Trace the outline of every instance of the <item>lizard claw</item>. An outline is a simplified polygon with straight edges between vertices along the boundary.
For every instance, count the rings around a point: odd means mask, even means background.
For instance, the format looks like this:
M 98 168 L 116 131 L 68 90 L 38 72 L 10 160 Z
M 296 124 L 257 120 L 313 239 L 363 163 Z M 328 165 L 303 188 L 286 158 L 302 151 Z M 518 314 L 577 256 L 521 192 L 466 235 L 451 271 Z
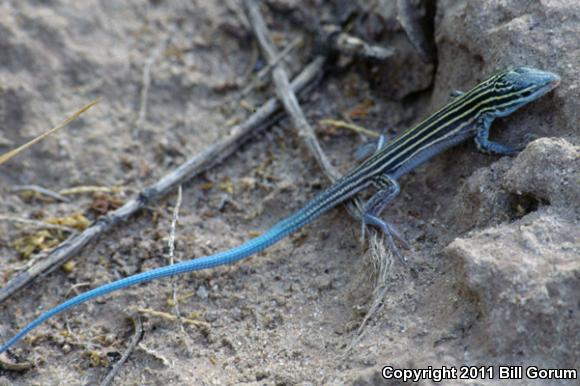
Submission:
M 394 240 L 395 238 L 405 249 L 409 250 L 410 246 L 408 242 L 394 226 L 376 216 L 366 213 L 363 218 L 363 223 L 366 225 L 373 225 L 379 228 L 386 237 L 390 248 L 403 264 L 407 264 L 407 259 L 400 252 Z

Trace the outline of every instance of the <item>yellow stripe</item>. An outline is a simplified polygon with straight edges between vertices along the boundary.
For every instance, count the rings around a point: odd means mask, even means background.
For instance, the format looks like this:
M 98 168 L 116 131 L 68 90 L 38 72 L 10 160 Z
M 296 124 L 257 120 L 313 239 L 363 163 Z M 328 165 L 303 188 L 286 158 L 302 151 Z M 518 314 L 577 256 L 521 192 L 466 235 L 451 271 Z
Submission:
M 412 140 L 434 127 L 438 128 L 428 133 L 420 140 L 415 144 L 419 145 L 440 132 L 450 125 L 464 118 L 475 111 L 481 110 L 481 106 L 489 103 L 493 101 L 497 101 L 508 98 L 518 93 L 521 93 L 533 89 L 533 85 L 517 92 L 503 95 L 486 99 L 482 101 L 470 109 L 465 111 L 452 120 L 445 122 L 441 125 L 436 125 L 442 120 L 440 119 L 421 129 L 417 130 L 428 118 L 423 121 L 413 128 L 403 133 L 403 134 L 414 133 L 411 137 L 406 138 L 406 140 L 398 145 L 394 148 L 387 148 L 388 152 L 384 154 L 378 153 L 376 157 L 371 157 L 372 162 L 367 165 L 363 164 L 360 171 L 364 174 L 364 171 L 382 161 L 389 158 L 395 159 L 397 155 L 406 152 L 404 146 Z M 404 162 L 400 162 L 395 166 L 391 166 L 388 161 L 379 169 L 384 174 L 385 170 L 393 170 L 400 166 L 410 158 L 406 158 Z M 465 122 L 465 124 L 459 125 L 458 128 L 448 134 L 454 134 L 460 131 L 468 124 L 473 123 L 474 119 Z M 428 142 L 419 149 L 421 150 L 431 145 L 434 141 Z M 447 112 L 442 118 L 449 116 L 450 112 Z M 464 102 L 462 106 L 466 105 L 469 102 Z M 455 109 L 454 111 L 460 111 L 460 109 Z M 471 102 L 474 98 L 469 99 Z M 480 118 L 476 116 L 475 118 Z

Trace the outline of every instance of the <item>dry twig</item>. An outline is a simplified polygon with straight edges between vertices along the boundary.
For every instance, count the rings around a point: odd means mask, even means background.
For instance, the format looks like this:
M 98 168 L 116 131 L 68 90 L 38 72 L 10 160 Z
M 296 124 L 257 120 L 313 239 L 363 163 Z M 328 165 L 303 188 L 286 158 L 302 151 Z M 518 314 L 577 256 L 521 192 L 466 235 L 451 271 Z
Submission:
M 15 193 L 25 191 L 29 191 L 37 193 L 51 198 L 57 201 L 64 202 L 69 202 L 70 200 L 62 195 L 58 193 L 38 185 L 16 185 L 11 188 L 10 191 Z
M 313 129 L 308 122 L 299 104 L 295 94 L 291 91 L 287 74 L 282 66 L 275 66 L 272 73 L 273 80 L 275 85 L 276 93 L 290 117 L 300 136 L 303 140 L 323 171 L 332 182 L 338 179 L 340 175 L 331 164 L 322 150 L 317 140 Z M 244 4 L 248 18 L 265 57 L 269 63 L 273 63 L 278 55 L 269 37 L 269 32 L 265 23 L 260 13 L 257 2 L 250 0 L 244 0 Z M 324 61 L 323 56 L 318 56 L 315 60 Z
M 172 220 L 170 233 L 168 242 L 169 252 L 169 264 L 172 265 L 175 263 L 174 255 L 175 249 L 175 238 L 176 228 L 179 216 L 179 210 L 181 205 L 182 199 L 182 186 L 179 184 L 178 189 L 176 203 L 174 208 Z M 185 330 L 181 321 L 181 316 L 177 294 L 177 286 L 173 277 L 171 281 L 172 291 L 172 298 L 175 314 L 180 325 L 182 331 L 185 336 Z
M 337 127 L 345 128 L 362 135 L 373 138 L 377 138 L 381 135 L 364 127 L 351 123 L 339 120 L 329 119 L 324 119 L 319 121 L 320 124 L 325 125 L 331 125 Z
M 138 346 L 139 350 L 140 349 L 146 354 L 161 362 L 165 367 L 169 367 L 172 366 L 172 362 L 162 355 L 146 346 L 142 343 L 141 342 Z
M 357 37 L 344 32 L 338 26 L 330 25 L 323 28 L 323 43 L 328 45 L 328 49 L 345 54 L 367 59 L 382 61 L 394 56 L 396 53 L 395 49 L 390 47 L 384 47 L 370 44 Z
M 154 310 L 150 309 L 138 308 L 137 311 L 142 314 L 159 317 L 167 320 L 174 321 L 181 321 L 182 323 L 192 325 L 207 331 L 210 327 L 209 323 L 201 321 L 188 318 L 178 318 L 177 316 L 164 312 Z
M 29 362 L 17 362 L 19 363 L 10 362 L 4 359 L 5 358 L 0 358 L 0 369 L 7 371 L 16 372 L 25 372 L 29 370 L 34 367 L 33 363 Z
M 57 224 L 53 224 L 41 221 L 21 218 L 12 217 L 10 216 L 0 215 L 0 221 L 12 222 L 24 224 L 35 228 L 46 229 L 52 229 L 74 234 L 78 232 L 76 229 L 66 226 Z
M 276 65 L 283 60 L 298 46 L 303 43 L 303 39 L 301 37 L 297 37 L 289 44 L 270 62 L 259 71 L 252 82 L 242 90 L 239 97 L 243 98 L 249 94 L 259 83 Z
M 280 65 L 274 68 L 272 75 L 277 95 L 280 99 L 298 131 L 299 135 L 305 143 L 310 152 L 317 161 L 322 170 L 332 183 L 341 177 L 340 175 L 329 162 L 321 147 L 311 126 L 308 122 L 299 104 L 295 94 L 288 85 L 288 78 L 285 71 Z M 269 62 L 273 61 L 276 56 L 276 51 L 269 37 L 269 32 L 258 7 L 258 3 L 252 0 L 244 0 L 244 4 L 249 19 L 257 39 L 266 57 Z M 347 205 L 350 214 L 355 218 L 360 219 L 360 214 L 363 206 L 360 199 L 354 198 L 354 205 Z M 314 60 L 325 60 L 320 55 Z
M 75 187 L 63 189 L 57 193 L 64 196 L 69 195 L 77 195 L 99 193 L 119 193 L 124 189 L 120 187 L 93 186 L 75 186 Z
M 117 363 L 113 367 L 102 382 L 101 381 L 100 386 L 107 386 L 111 384 L 114 378 L 118 373 L 136 347 L 143 336 L 144 332 L 141 320 L 139 316 L 132 319 L 133 321 L 135 332 L 129 345 Z

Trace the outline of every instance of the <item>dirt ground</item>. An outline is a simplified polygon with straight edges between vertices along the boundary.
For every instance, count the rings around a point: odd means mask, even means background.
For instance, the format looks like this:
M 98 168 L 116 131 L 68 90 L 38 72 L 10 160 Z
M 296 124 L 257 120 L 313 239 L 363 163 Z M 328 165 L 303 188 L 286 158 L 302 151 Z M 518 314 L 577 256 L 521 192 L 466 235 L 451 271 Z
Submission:
M 498 69 L 524 64 L 556 72 L 563 77 L 559 89 L 493 125 L 495 140 L 516 145 L 538 139 L 516 159 L 479 154 L 471 141 L 456 147 L 401 179 L 402 193 L 384 214 L 411 242 L 407 265 L 393 261 L 381 309 L 371 317 L 362 337 L 356 333 L 373 300 L 375 275 L 359 225 L 342 206 L 262 253 L 236 264 L 133 287 L 78 307 L 39 326 L 4 359 L 34 364 L 26 371 L 0 370 L 0 385 L 83 385 L 100 383 L 127 348 L 134 332 L 132 318 L 141 317 L 144 336 L 113 382 L 120 385 L 393 385 L 402 383 L 381 379 L 382 366 L 405 368 L 516 365 L 580 368 L 580 310 L 579 109 L 580 6 L 574 1 L 437 1 L 435 20 L 436 65 L 423 64 L 398 25 L 395 2 L 338 2 L 273 0 L 261 7 L 280 51 L 300 35 L 305 43 L 288 54 L 287 70 L 295 75 L 313 53 L 311 29 L 297 23 L 299 9 L 321 22 L 336 22 L 358 6 L 352 33 L 380 45 L 396 47 L 400 55 L 383 63 L 340 57 L 301 102 L 330 160 L 343 173 L 355 164 L 355 151 L 368 139 L 351 131 L 320 124 L 321 119 L 349 120 L 372 131 L 396 134 L 446 102 L 452 89 L 467 90 Z M 274 94 L 269 80 L 242 97 L 238 96 L 264 64 L 238 1 L 195 1 L 27 0 L 0 3 L 0 152 L 4 152 L 43 132 L 92 99 L 101 98 L 99 104 L 66 128 L 0 167 L 0 281 L 4 286 L 12 276 L 44 256 L 41 248 L 57 244 L 62 233 L 44 231 L 13 219 L 42 220 L 80 216 L 90 221 L 123 203 L 192 156 L 203 151 Z M 234 247 L 297 209 L 329 184 L 286 118 L 251 139 L 226 161 L 184 185 L 176 233 L 175 260 L 182 261 Z M 168 243 L 176 197 L 174 192 L 84 248 L 69 264 L 42 277 L 0 305 L 0 335 L 2 342 L 41 313 L 80 292 L 132 274 L 168 264 Z M 70 195 L 67 203 L 12 190 L 15 186 L 33 184 L 55 191 L 82 186 L 99 186 L 105 191 Z M 443 384 L 577 384 L 570 380 L 453 380 Z M 531 258 L 550 258 L 550 271 L 533 270 L 542 264 Z M 172 319 L 174 291 L 183 320 Z

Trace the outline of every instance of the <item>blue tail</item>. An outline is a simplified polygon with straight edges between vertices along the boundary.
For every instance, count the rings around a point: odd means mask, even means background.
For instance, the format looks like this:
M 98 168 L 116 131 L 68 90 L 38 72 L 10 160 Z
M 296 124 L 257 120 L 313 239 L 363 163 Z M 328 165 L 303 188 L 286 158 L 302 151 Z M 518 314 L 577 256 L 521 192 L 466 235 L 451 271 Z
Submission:
M 235 248 L 209 256 L 199 258 L 137 274 L 109 283 L 76 296 L 46 312 L 22 329 L 12 338 L 0 347 L 0 353 L 4 352 L 35 328 L 50 318 L 68 309 L 97 297 L 131 286 L 157 279 L 232 263 L 259 252 L 283 238 L 304 224 L 298 225 L 302 222 L 288 221 L 297 216 L 293 216 L 280 222 L 261 235 Z
M 279 222 L 263 234 L 246 242 L 239 246 L 223 252 L 183 262 L 169 266 L 162 267 L 128 277 L 109 283 L 76 296 L 44 313 L 22 329 L 12 338 L 0 347 L 0 353 L 5 351 L 21 339 L 36 327 L 50 318 L 72 307 L 98 297 L 127 287 L 157 279 L 232 263 L 250 256 L 263 250 L 315 219 L 328 210 L 349 197 L 341 190 L 342 184 L 338 183 L 333 185 L 327 190 L 323 192 L 294 214 Z

